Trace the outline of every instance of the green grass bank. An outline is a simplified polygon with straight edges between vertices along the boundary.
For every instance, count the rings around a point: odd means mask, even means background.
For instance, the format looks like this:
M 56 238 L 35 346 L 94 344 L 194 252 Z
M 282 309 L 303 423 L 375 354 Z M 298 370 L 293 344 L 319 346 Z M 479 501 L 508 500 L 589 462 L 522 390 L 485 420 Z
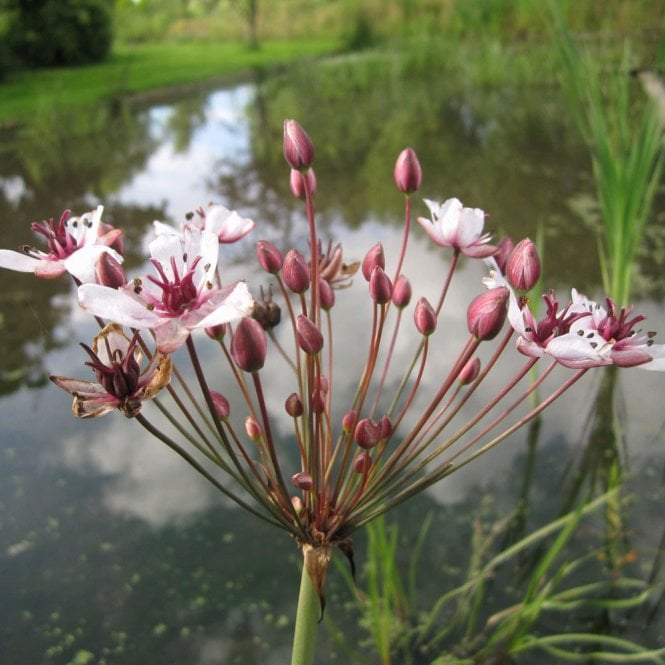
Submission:
M 267 68 L 300 60 L 332 54 L 342 47 L 341 41 L 334 38 L 307 40 L 285 40 L 264 42 L 259 49 L 248 49 L 245 43 L 181 42 L 143 44 L 130 46 L 118 46 L 110 59 L 102 63 L 80 67 L 27 70 L 11 73 L 0 86 L 0 127 L 22 123 L 45 109 L 85 106 L 123 96 L 223 79 L 257 68 Z

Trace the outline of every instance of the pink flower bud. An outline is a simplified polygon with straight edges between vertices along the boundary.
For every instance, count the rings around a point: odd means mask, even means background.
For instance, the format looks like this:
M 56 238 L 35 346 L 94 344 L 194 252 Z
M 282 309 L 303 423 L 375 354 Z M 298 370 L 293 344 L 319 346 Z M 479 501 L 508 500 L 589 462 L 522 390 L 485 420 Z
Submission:
M 493 257 L 494 258 L 501 273 L 505 274 L 506 265 L 508 258 L 514 247 L 514 244 L 512 240 L 509 236 L 504 236 L 496 246 L 497 250 Z
M 307 491 L 311 490 L 313 486 L 312 476 L 306 472 L 302 471 L 295 474 L 291 477 L 291 481 L 294 486 L 295 487 L 302 490 Z
M 303 414 L 303 405 L 301 399 L 297 393 L 292 393 L 287 399 L 285 403 L 285 409 L 289 416 L 296 418 L 299 417 Z
M 286 255 L 283 266 L 283 278 L 285 283 L 290 290 L 295 293 L 300 294 L 304 293 L 309 287 L 311 279 L 310 270 L 309 266 L 303 255 L 296 250 L 292 249 Z
M 506 318 L 509 293 L 507 287 L 501 286 L 487 291 L 477 296 L 470 304 L 467 311 L 467 324 L 470 333 L 480 340 L 492 340 L 501 329 Z
M 381 419 L 379 423 L 381 434 L 381 439 L 387 439 L 391 436 L 392 432 L 392 424 L 390 418 L 385 414 Z
M 371 457 L 369 453 L 365 450 L 357 453 L 353 461 L 353 467 L 356 472 L 363 475 L 367 473 L 371 467 Z
M 303 511 L 304 505 L 301 498 L 296 496 L 295 496 L 291 498 L 291 503 L 295 511 L 298 515 Z
M 467 385 L 473 382 L 477 377 L 480 371 L 481 363 L 479 358 L 476 357 L 469 360 L 465 365 L 459 374 L 458 379 L 462 385 Z
M 395 283 L 392 295 L 392 299 L 393 303 L 397 308 L 402 309 L 409 305 L 412 294 L 412 289 L 409 280 L 403 275 L 399 275 Z
M 244 371 L 252 373 L 261 369 L 264 365 L 267 352 L 267 343 L 264 331 L 260 323 L 254 319 L 249 317 L 244 317 L 237 325 L 231 341 L 231 354 L 238 367 Z
M 362 273 L 366 280 L 369 281 L 373 270 L 378 266 L 385 270 L 385 258 L 382 244 L 379 242 L 368 251 L 362 263 L 362 268 L 361 266 Z
M 262 436 L 262 431 L 260 426 L 256 419 L 248 415 L 245 420 L 245 428 L 247 436 L 253 441 L 259 441 Z
M 354 430 L 354 438 L 357 444 L 362 448 L 369 449 L 377 445 L 381 438 L 381 429 L 379 425 L 369 418 L 364 418 L 359 421 Z
M 221 341 L 226 333 L 228 327 L 226 323 L 222 323 L 215 326 L 207 327 L 204 329 L 207 336 L 211 339 L 217 341 Z
M 228 401 L 226 397 L 220 393 L 215 391 L 211 391 L 211 395 L 217 416 L 221 419 L 224 420 L 228 418 L 230 414 L 230 406 Z
M 309 168 L 305 173 L 295 169 L 291 169 L 290 178 L 290 190 L 294 197 L 303 200 L 306 198 L 306 184 L 311 196 L 315 193 L 317 185 L 317 179 L 313 168 Z
M 119 288 L 127 283 L 125 272 L 121 264 L 108 252 L 104 251 L 99 256 L 95 264 L 96 280 L 98 284 L 115 289 Z
M 508 257 L 506 264 L 505 273 L 508 282 L 516 289 L 522 291 L 529 291 L 534 287 L 540 278 L 541 268 L 540 260 L 536 246 L 529 238 L 525 238 L 516 245 Z
M 414 312 L 414 321 L 417 329 L 422 335 L 427 336 L 431 335 L 436 330 L 437 322 L 436 314 L 433 308 L 427 299 L 423 297 L 419 299 Z
M 321 308 L 325 311 L 329 311 L 333 306 L 335 302 L 335 294 L 333 289 L 331 285 L 324 279 L 319 279 L 319 296 Z
M 415 152 L 412 148 L 408 147 L 401 152 L 396 161 L 394 172 L 394 178 L 397 188 L 402 192 L 406 194 L 410 194 L 416 191 L 420 188 L 422 177 L 422 170 Z
M 311 398 L 311 408 L 312 412 L 316 414 L 320 414 L 324 412 L 326 406 L 325 397 L 324 393 L 319 389 L 312 391 Z
M 391 281 L 380 266 L 376 266 L 372 271 L 370 278 L 369 287 L 370 294 L 374 301 L 379 305 L 383 305 L 390 301 L 392 293 L 392 286 Z
M 357 416 L 356 412 L 353 410 L 349 410 L 343 417 L 342 422 L 342 426 L 345 433 L 349 433 L 354 427 L 356 422 Z
M 264 240 L 257 241 L 256 250 L 257 258 L 260 265 L 263 270 L 271 274 L 276 274 L 281 270 L 283 263 L 283 257 L 281 252 L 271 243 Z
M 314 159 L 314 146 L 309 136 L 300 124 L 296 121 L 291 119 L 284 120 L 283 135 L 283 153 L 286 160 L 293 169 L 301 170 L 306 169 L 310 166 Z
M 297 341 L 302 350 L 309 355 L 313 355 L 321 351 L 324 343 L 323 335 L 313 322 L 307 317 L 303 315 L 299 315 L 296 324 Z

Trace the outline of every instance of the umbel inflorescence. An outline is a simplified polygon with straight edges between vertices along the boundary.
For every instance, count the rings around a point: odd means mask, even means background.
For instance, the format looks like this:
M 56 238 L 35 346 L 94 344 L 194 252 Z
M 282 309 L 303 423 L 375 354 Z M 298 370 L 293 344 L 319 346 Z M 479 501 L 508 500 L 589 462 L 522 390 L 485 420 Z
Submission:
M 67 211 L 58 219 L 31 227 L 46 241 L 46 249 L 0 250 L 0 266 L 52 278 L 69 271 L 78 286 L 78 303 L 99 321 L 100 330 L 90 345 L 82 344 L 93 377 L 83 380 L 52 375 L 53 382 L 74 396 L 74 415 L 88 419 L 117 409 L 166 444 L 238 505 L 289 533 L 302 549 L 307 569 L 322 599 L 326 569 L 335 545 L 353 561 L 351 537 L 354 530 L 475 459 L 535 417 L 591 368 L 607 365 L 665 370 L 664 347 L 636 328 L 645 319 L 607 299 L 600 305 L 575 291 L 566 303 L 547 291 L 542 315 L 535 315 L 528 295 L 540 278 L 539 256 L 532 240 L 492 242 L 482 209 L 464 207 L 460 200 L 424 201 L 430 215 L 416 220 L 441 251 L 442 272 L 436 299 L 417 298 L 402 268 L 412 233 L 412 196 L 421 185 L 421 168 L 414 151 L 407 147 L 395 161 L 394 180 L 406 203 L 400 254 L 388 260 L 379 241 L 354 263 L 346 262 L 342 247 L 319 238 L 315 214 L 314 146 L 297 121 L 285 121 L 283 148 L 293 195 L 303 200 L 308 224 L 308 251 L 280 248 L 262 239 L 256 243 L 256 257 L 267 284 L 226 283 L 219 264 L 220 246 L 240 240 L 256 228 L 255 222 L 216 204 L 200 209 L 178 228 L 155 222 L 147 274 L 128 277 L 124 274 L 122 233 L 102 222 L 102 207 L 76 218 Z M 349 321 L 336 318 L 336 302 L 352 284 L 366 291 L 367 328 L 357 335 L 366 349 L 365 361 L 358 367 L 354 391 L 335 390 L 336 369 L 347 360 L 333 351 L 336 330 Z M 486 262 L 490 273 L 467 308 L 465 330 L 441 332 L 449 289 L 462 255 Z M 500 357 L 516 345 L 512 375 L 465 419 L 463 408 L 495 368 Z M 442 335 L 459 342 L 437 383 L 422 380 L 432 356 L 440 356 Z M 289 389 L 280 395 L 267 394 L 266 363 L 271 355 L 279 356 Z M 230 377 L 220 386 L 215 363 L 202 363 L 197 346 L 213 344 Z M 172 355 L 184 346 L 196 384 L 189 386 Z M 275 420 L 291 422 L 290 449 L 276 435 Z M 408 364 L 395 362 L 395 345 L 405 339 L 412 358 Z M 544 383 L 558 365 L 570 368 L 554 386 Z M 546 367 L 535 380 L 529 370 L 541 359 Z M 283 407 L 279 414 L 270 411 L 276 396 Z

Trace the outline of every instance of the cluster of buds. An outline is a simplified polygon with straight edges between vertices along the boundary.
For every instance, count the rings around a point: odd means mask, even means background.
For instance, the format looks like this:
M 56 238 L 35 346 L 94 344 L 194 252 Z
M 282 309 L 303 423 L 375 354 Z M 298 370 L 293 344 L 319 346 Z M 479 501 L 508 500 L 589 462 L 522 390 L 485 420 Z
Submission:
M 255 223 L 219 205 L 200 209 L 179 228 L 156 223 L 150 258 L 152 273 L 127 280 L 122 269 L 121 233 L 101 225 L 101 210 L 33 228 L 47 239 L 48 251 L 0 252 L 0 266 L 51 277 L 69 270 L 78 283 L 78 302 L 104 326 L 90 348 L 84 345 L 96 382 L 53 376 L 54 382 L 74 396 L 74 413 L 81 417 L 94 417 L 118 409 L 165 443 L 239 505 L 291 534 L 302 548 L 308 570 L 320 593 L 333 546 L 352 559 L 351 533 L 369 521 L 450 474 L 498 444 L 536 416 L 592 367 L 611 364 L 665 370 L 665 349 L 653 343 L 653 334 L 635 331 L 642 318 L 608 300 L 603 307 L 573 290 L 571 300 L 561 308 L 553 291 L 544 296 L 546 311 L 540 321 L 530 308 L 528 294 L 538 283 L 541 271 L 538 251 L 531 240 L 493 242 L 484 228 L 485 213 L 451 198 L 441 203 L 425 199 L 431 217 L 417 217 L 418 223 L 446 256 L 437 299 L 414 298 L 411 283 L 402 270 L 411 237 L 412 195 L 421 187 L 422 171 L 415 152 L 408 147 L 396 158 L 394 181 L 405 202 L 404 228 L 398 256 L 388 258 L 378 242 L 355 262 L 345 263 L 341 246 L 324 246 L 318 234 L 315 211 L 314 146 L 297 121 L 285 121 L 283 148 L 292 195 L 303 200 L 308 227 L 308 252 L 278 247 L 262 239 L 256 245 L 256 258 L 270 285 L 255 299 L 244 280 L 225 285 L 217 265 L 220 244 L 238 241 L 254 229 Z M 490 272 L 467 307 L 467 330 L 454 336 L 459 347 L 434 385 L 423 379 L 432 355 L 440 359 L 441 321 L 450 284 L 462 257 L 487 262 Z M 334 391 L 335 368 L 346 360 L 334 355 L 335 328 L 349 323 L 336 317 L 337 292 L 350 285 L 358 271 L 357 287 L 366 289 L 368 325 L 362 342 L 367 350 L 353 391 Z M 467 419 L 463 408 L 511 347 L 511 338 L 524 357 L 513 353 L 513 375 Z M 221 379 L 200 361 L 193 333 L 202 327 L 229 366 L 234 387 L 214 389 Z M 196 377 L 200 402 L 191 407 L 196 390 L 187 386 L 185 400 L 171 381 L 173 351 L 185 347 Z M 274 356 L 288 376 L 284 395 L 267 395 L 269 363 Z M 291 422 L 293 449 L 287 452 L 275 439 L 275 418 Z M 540 399 L 545 379 L 557 365 L 572 369 Z M 395 361 L 396 340 L 407 337 L 412 358 L 409 363 Z M 529 371 L 540 358 L 550 364 L 537 380 L 529 380 Z M 141 407 L 146 400 L 156 400 L 162 408 L 149 416 Z M 269 411 L 275 396 L 284 407 L 280 414 Z

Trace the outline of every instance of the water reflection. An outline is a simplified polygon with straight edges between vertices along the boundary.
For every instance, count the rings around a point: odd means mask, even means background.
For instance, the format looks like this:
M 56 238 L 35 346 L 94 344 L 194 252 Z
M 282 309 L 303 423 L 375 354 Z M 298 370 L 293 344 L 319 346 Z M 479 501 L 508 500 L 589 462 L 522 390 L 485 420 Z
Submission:
M 144 109 L 118 109 L 96 118 L 72 117 L 65 124 L 76 132 L 62 133 L 63 120 L 46 116 L 4 150 L 0 168 L 1 247 L 13 247 L 29 240 L 27 222 L 71 207 L 80 212 L 101 201 L 111 222 L 126 229 L 130 247 L 142 244 L 153 219 L 178 222 L 187 211 L 213 200 L 256 218 L 260 229 L 225 255 L 228 278 L 243 276 L 259 236 L 283 246 L 306 246 L 305 222 L 299 203 L 291 199 L 280 147 L 283 117 L 299 117 L 317 141 L 321 235 L 343 242 L 350 261 L 381 238 L 389 257 L 395 257 L 400 241 L 400 197 L 392 186 L 392 163 L 406 140 L 417 150 L 425 172 L 424 196 L 442 198 L 452 194 L 490 211 L 490 227 L 517 235 L 534 234 L 537 223 L 547 224 L 546 282 L 573 284 L 594 293 L 599 285 L 594 240 L 585 226 L 572 221 L 569 200 L 591 190 L 582 151 L 555 97 L 540 90 L 531 95 L 512 90 L 447 91 L 429 81 L 385 79 L 370 87 L 366 72 L 343 67 L 323 74 L 303 71 Z M 230 506 L 176 458 L 117 414 L 85 424 L 70 416 L 68 396 L 43 385 L 48 372 L 79 376 L 82 358 L 77 342 L 91 339 L 95 327 L 72 304 L 72 289 L 65 280 L 35 285 L 30 276 L 4 273 L 5 287 L 0 295 L 0 415 L 2 422 L 0 496 L 0 583 L 5 595 L 0 615 L 0 660 L 18 665 L 71 662 L 76 654 L 88 652 L 108 663 L 282 663 L 287 657 L 296 585 L 295 549 L 287 539 Z M 508 512 L 520 498 L 524 507 L 520 529 L 530 529 L 562 512 L 566 504 L 559 491 L 585 464 L 584 450 L 595 450 L 583 437 L 599 388 L 598 379 L 583 382 L 545 414 L 531 442 L 527 431 L 403 508 L 401 516 L 407 538 L 426 510 L 437 510 L 429 561 L 433 570 L 464 563 L 472 515 L 482 494 L 493 496 L 497 513 Z M 661 377 L 636 370 L 622 372 L 613 390 L 624 398 L 626 448 L 622 461 L 630 489 L 640 489 L 625 528 L 655 583 L 663 585 L 658 548 L 662 546 L 663 417 L 652 397 L 661 394 Z M 418 293 L 432 298 L 440 286 L 430 281 L 447 258 L 414 231 L 414 250 L 404 268 Z M 445 313 L 451 329 L 465 317 L 466 302 L 480 290 L 481 267 L 467 261 L 459 272 Z M 364 358 L 358 324 L 337 328 L 338 356 L 352 369 Z M 335 316 L 355 323 L 364 318 L 365 283 L 339 296 Z M 654 242 L 642 265 L 651 296 L 662 298 L 662 244 Z M 264 376 L 276 414 L 290 388 L 282 371 Z M 431 381 L 460 344 L 453 336 L 443 337 Z M 646 637 L 656 639 L 665 622 L 662 608 L 654 604 Z M 663 312 L 649 301 L 644 305 L 653 328 L 665 330 Z M 334 386 L 340 396 L 351 390 L 355 375 L 338 371 Z M 350 599 L 332 579 L 330 608 Z M 333 662 L 336 648 L 324 639 L 322 663 Z M 138 250 L 127 261 L 129 272 L 143 269 Z M 396 363 L 405 362 L 410 350 L 398 347 Z M 636 621 L 629 633 L 638 638 L 643 625 Z M 253 273 L 250 283 L 265 279 Z

